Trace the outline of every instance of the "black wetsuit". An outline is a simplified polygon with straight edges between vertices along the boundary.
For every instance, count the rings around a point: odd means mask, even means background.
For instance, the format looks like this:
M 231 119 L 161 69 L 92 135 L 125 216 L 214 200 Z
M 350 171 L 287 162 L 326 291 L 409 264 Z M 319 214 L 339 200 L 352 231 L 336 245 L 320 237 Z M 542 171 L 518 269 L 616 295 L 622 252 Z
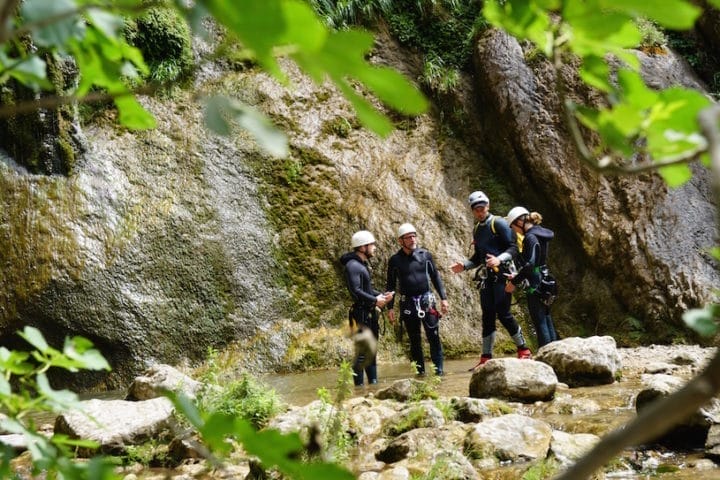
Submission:
M 430 347 L 430 355 L 435 368 L 436 374 L 443 375 L 443 352 L 439 334 L 439 325 L 440 315 L 436 307 L 434 296 L 431 291 L 431 282 L 442 301 L 447 298 L 444 287 L 430 252 L 421 248 L 416 248 L 407 255 L 402 248 L 390 258 L 388 265 L 386 291 L 395 290 L 395 286 L 399 281 L 400 307 L 400 319 L 405 325 L 410 342 L 411 359 L 415 362 L 417 374 L 425 374 L 424 354 L 421 340 L 420 325 L 422 322 Z M 394 298 L 388 304 L 389 309 L 393 308 Z
M 505 279 L 503 267 L 496 270 L 487 268 L 487 276 L 483 283 L 480 291 L 482 314 L 483 357 L 492 357 L 496 328 L 496 318 L 501 322 L 511 336 L 518 347 L 526 347 L 519 325 L 510 311 L 511 301 L 511 294 L 505 291 Z M 473 237 L 474 254 L 465 265 L 466 269 L 476 267 L 484 268 L 487 253 L 499 258 L 504 264 L 516 257 L 518 251 L 516 237 L 504 218 L 489 214 L 484 222 L 478 222 L 474 228 Z
M 541 272 L 543 268 L 547 268 L 546 264 L 550 240 L 554 239 L 554 232 L 542 226 L 534 225 L 525 233 L 523 241 L 523 248 L 519 258 L 520 267 L 518 273 L 513 279 L 513 284 L 518 285 L 522 284 L 524 280 L 528 279 L 528 288 L 526 288 L 526 294 L 528 309 L 536 330 L 538 341 L 538 346 L 541 347 L 559 338 L 556 332 L 550 312 L 550 307 L 543 302 L 538 292 L 541 279 Z
M 368 264 L 359 257 L 356 252 L 349 252 L 340 257 L 340 262 L 345 268 L 345 276 L 348 289 L 354 301 L 349 313 L 349 320 L 356 325 L 358 329 L 369 328 L 373 333 L 375 340 L 379 339 L 379 325 L 377 312 L 375 308 L 377 297 L 381 292 L 375 290 L 372 286 Z M 355 358 L 353 366 L 355 385 L 363 385 L 364 379 L 362 374 L 367 373 L 368 383 L 377 383 L 377 371 L 376 358 L 374 357 L 364 369 L 361 367 L 367 360 L 361 355 Z

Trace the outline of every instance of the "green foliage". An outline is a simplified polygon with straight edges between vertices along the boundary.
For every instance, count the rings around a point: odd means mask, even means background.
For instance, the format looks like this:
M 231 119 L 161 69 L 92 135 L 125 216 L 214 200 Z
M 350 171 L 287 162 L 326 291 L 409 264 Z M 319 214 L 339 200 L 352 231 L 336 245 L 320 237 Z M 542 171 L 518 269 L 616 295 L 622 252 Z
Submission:
M 321 445 L 325 458 L 333 461 L 344 460 L 348 458 L 350 449 L 354 444 L 353 440 L 344 425 L 348 418 L 348 414 L 343 407 L 343 402 L 350 397 L 353 391 L 353 373 L 352 366 L 349 362 L 343 361 L 340 366 L 336 388 L 336 395 L 333 402 L 327 389 L 318 389 L 318 397 L 323 405 L 321 413 L 323 420 L 320 424 L 320 437 L 325 442 Z
M 143 79 L 172 80 L 180 78 L 192 65 L 189 43 L 190 34 L 204 36 L 203 19 L 211 15 L 226 28 L 230 37 L 239 39 L 248 60 L 254 61 L 282 82 L 288 81 L 275 57 L 279 52 L 285 53 L 318 83 L 332 81 L 354 107 L 360 123 L 383 136 L 391 131 L 393 124 L 354 88 L 358 82 L 382 102 L 401 113 L 411 115 L 422 113 L 427 109 L 427 101 L 407 80 L 394 70 L 369 63 L 366 58 L 373 43 L 373 36 L 362 30 L 329 31 L 307 3 L 300 0 L 269 0 L 262 2 L 223 0 L 203 0 L 196 2 L 151 3 L 144 0 L 126 0 L 106 6 L 90 5 L 83 0 L 28 0 L 23 2 L 13 30 L 11 22 L 0 22 L 0 38 L 9 39 L 0 46 L 0 85 L 13 79 L 34 90 L 52 90 L 44 57 L 58 54 L 71 56 L 77 65 L 79 82 L 69 93 L 81 99 L 91 92 L 104 92 L 114 101 L 120 123 L 131 129 L 153 128 L 156 120 L 139 103 L 128 85 L 142 87 Z M 217 133 L 228 134 L 230 122 L 238 122 L 250 131 L 271 154 L 280 155 L 287 153 L 286 138 L 250 107 L 234 99 L 218 100 L 212 93 L 208 98 L 208 125 Z M 125 30 L 125 18 L 138 17 Z M 135 46 L 126 41 L 123 32 L 131 39 Z
M 257 457 L 266 469 L 274 468 L 290 478 L 301 480 L 350 480 L 354 478 L 350 472 L 335 464 L 317 461 L 303 461 L 299 459 L 304 449 L 302 442 L 296 433 L 285 435 L 270 429 L 257 432 L 247 420 L 219 412 L 203 413 L 188 399 L 181 395 L 170 394 L 177 411 L 184 415 L 199 434 L 204 443 L 213 454 L 216 463 L 221 463 L 232 450 L 232 444 L 226 440 L 231 438 L 241 442 L 247 454 Z
M 415 405 L 410 408 L 400 420 L 386 426 L 387 436 L 396 437 L 404 433 L 415 429 L 424 427 L 426 426 L 427 412 L 423 406 L 419 405 Z
M 485 28 L 485 24 L 480 14 L 479 2 L 454 0 L 399 0 L 394 2 L 387 0 L 311 0 L 311 5 L 331 28 L 347 28 L 352 25 L 371 23 L 380 19 L 385 19 L 392 33 L 403 45 L 424 52 L 426 56 L 422 81 L 431 91 L 442 94 L 452 90 L 457 84 L 460 71 L 469 66 L 473 42 L 477 32 Z
M 522 476 L 522 480 L 542 480 L 550 478 L 558 472 L 560 465 L 553 457 L 549 457 L 543 460 L 529 468 Z
M 641 35 L 640 45 L 644 47 L 662 47 L 668 44 L 668 40 L 663 31 L 653 22 L 647 19 L 641 17 L 636 19 L 636 24 Z
M 148 78 L 153 81 L 162 82 L 170 82 L 181 79 L 182 76 L 190 72 L 194 65 L 191 44 L 191 32 L 187 24 L 176 10 L 166 7 L 154 7 L 149 9 L 137 18 L 127 22 L 124 32 L 127 41 L 140 50 L 149 68 Z
M 426 381 L 414 381 L 412 385 L 412 391 L 409 400 L 412 402 L 417 402 L 424 399 L 437 399 L 439 396 L 437 389 L 441 382 L 441 378 L 434 374 L 434 370 L 431 368 L 428 372 Z
M 649 3 L 640 1 L 604 0 L 601 5 L 595 2 L 565 2 L 534 0 L 509 0 L 505 2 L 485 2 L 483 11 L 488 20 L 519 38 L 534 42 L 548 58 L 557 59 L 571 53 L 582 60 L 581 77 L 586 83 L 606 93 L 611 106 L 595 110 L 576 106 L 572 107 L 582 122 L 601 136 L 603 149 L 592 154 L 598 158 L 607 154 L 600 167 L 639 155 L 665 163 L 659 172 L 672 187 L 686 182 L 691 174 L 683 160 L 700 156 L 707 148 L 706 140 L 697 134 L 700 129 L 696 115 L 710 105 L 710 101 L 698 92 L 677 87 L 659 91 L 652 90 L 645 85 L 638 71 L 640 61 L 626 49 L 638 46 L 644 39 L 637 25 L 653 24 L 672 29 L 690 29 L 700 13 L 700 9 L 687 0 L 671 0 L 660 3 Z M 626 66 L 616 71 L 607 64 L 608 53 L 621 60 Z M 602 7 L 602 14 L 596 13 Z
M 18 334 L 34 348 L 30 352 L 12 351 L 0 346 L 0 409 L 7 416 L 0 419 L 0 428 L 7 432 L 21 435 L 28 447 L 32 462 L 32 474 L 50 478 L 61 478 L 69 480 L 109 480 L 119 478 L 113 472 L 113 466 L 108 459 L 101 457 L 93 458 L 86 462 L 72 461 L 74 449 L 81 447 L 94 449 L 98 447 L 97 443 L 80 439 L 70 439 L 66 435 L 54 434 L 49 438 L 36 431 L 33 416 L 41 412 L 60 413 L 79 406 L 79 399 L 75 393 L 65 390 L 53 390 L 45 374 L 51 368 L 60 368 L 74 372 L 81 370 L 109 370 L 109 365 L 88 339 L 80 337 L 66 338 L 62 352 L 50 346 L 37 328 L 27 326 Z M 2 452 L 2 460 L 0 464 L 0 478 L 14 478 L 10 464 L 15 455 L 12 449 L 6 447 Z
M 460 79 L 460 74 L 459 70 L 452 68 L 447 68 L 444 63 L 443 59 L 433 54 L 426 56 L 423 71 L 423 83 L 432 91 L 442 94 L 448 93 L 454 90 L 458 84 Z
M 213 412 L 246 420 L 257 429 L 266 425 L 270 418 L 282 411 L 285 407 L 279 396 L 274 390 L 263 385 L 248 373 L 243 373 L 239 380 L 229 381 L 218 384 L 206 384 L 199 398 L 199 409 L 204 412 Z
M 348 28 L 374 19 L 391 11 L 393 2 L 392 0 L 310 0 L 310 4 L 326 24 L 330 27 L 336 29 Z
M 400 0 L 394 2 L 392 10 L 385 13 L 391 32 L 403 45 L 424 52 L 427 56 L 426 62 L 430 62 L 445 69 L 449 72 L 467 69 L 470 63 L 473 43 L 477 33 L 485 28 L 486 24 L 480 14 L 480 3 L 469 1 L 448 1 Z
M 707 337 L 713 336 L 718 332 L 720 320 L 720 305 L 716 304 L 710 304 L 701 309 L 693 309 L 686 311 L 683 315 L 683 319 L 686 324 L 701 335 Z
M 627 317 L 623 323 L 623 324 L 627 324 L 628 329 L 627 336 L 632 342 L 639 342 L 643 338 L 645 338 L 647 334 L 644 323 L 640 320 L 636 318 L 632 317 Z

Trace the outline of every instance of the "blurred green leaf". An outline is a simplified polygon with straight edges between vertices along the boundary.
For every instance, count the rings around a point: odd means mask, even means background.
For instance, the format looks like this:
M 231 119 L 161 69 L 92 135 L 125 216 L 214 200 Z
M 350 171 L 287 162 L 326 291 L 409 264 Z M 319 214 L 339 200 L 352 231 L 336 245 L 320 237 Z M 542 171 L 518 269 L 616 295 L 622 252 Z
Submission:
M 718 326 L 717 319 L 720 308 L 717 304 L 711 304 L 702 309 L 693 309 L 686 311 L 683 315 L 684 322 L 691 328 L 703 336 L 708 337 L 716 334 L 718 330 Z
M 31 55 L 23 59 L 9 58 L 0 50 L 0 61 L 6 69 L 5 75 L 9 75 L 30 88 L 34 90 L 44 89 L 49 90 L 53 88 L 46 75 L 46 62 L 36 55 Z
M 674 188 L 681 186 L 692 178 L 692 172 L 688 165 L 684 163 L 676 164 L 659 168 L 659 173 L 668 185 L 669 187 Z
M 286 20 L 286 28 L 282 35 L 278 40 L 279 45 L 290 44 L 298 46 L 302 50 L 308 52 L 318 51 L 322 48 L 328 37 L 328 31 L 324 25 L 317 16 L 312 8 L 305 2 L 297 0 L 286 0 L 282 2 L 282 12 L 283 16 Z
M 74 360 L 77 367 L 90 370 L 112 370 L 107 361 L 97 349 L 92 348 L 93 344 L 89 340 L 82 337 L 75 337 L 71 339 L 66 339 L 63 352 L 68 358 Z
M 33 32 L 33 40 L 36 45 L 44 47 L 62 47 L 72 38 L 80 39 L 84 36 L 85 28 L 77 11 L 75 3 L 70 0 L 25 0 L 21 5 L 21 14 L 26 22 L 26 26 L 30 27 Z
M 36 379 L 39 393 L 55 411 L 62 411 L 77 408 L 80 406 L 78 395 L 69 390 L 53 390 L 50 385 L 45 373 L 38 374 Z
M 91 23 L 108 38 L 116 38 L 124 25 L 124 21 L 122 17 L 105 10 L 92 8 L 87 11 L 87 15 Z
M 636 0 L 600 0 L 599 7 L 626 12 L 634 17 L 644 17 L 652 20 L 661 25 L 670 29 L 683 30 L 691 29 L 695 22 L 702 12 L 701 8 L 685 0 L 664 0 L 658 1 Z
M 193 427 L 199 431 L 203 429 L 204 421 L 196 405 L 186 395 L 177 393 L 170 391 L 165 392 L 165 396 L 171 400 L 178 412 L 180 412 L 190 423 Z
M 610 75 L 610 70 L 603 58 L 595 55 L 588 55 L 583 60 L 579 73 L 582 80 L 589 85 L 607 93 L 611 92 L 613 89 L 609 81 Z
M 640 74 L 636 71 L 625 69 L 620 69 L 617 73 L 618 83 L 623 99 L 629 104 L 641 111 L 652 107 L 658 100 L 658 94 L 654 91 L 649 89 L 645 84 Z
M 49 346 L 44 338 L 42 334 L 37 328 L 30 326 L 26 326 L 23 330 L 19 335 L 39 351 L 44 352 L 48 350 Z
M 257 60 L 266 70 L 279 80 L 285 81 L 285 76 L 280 69 L 272 53 L 273 47 L 280 44 L 287 31 L 287 27 L 283 11 L 281 0 L 201 0 L 200 2 L 216 19 L 227 27 L 240 38 L 244 46 L 254 52 Z
M 11 394 L 12 393 L 12 389 L 10 383 L 6 379 L 5 377 L 0 375 L 0 396 L 7 396 Z
M 289 153 L 289 149 L 286 136 L 271 123 L 262 113 L 238 100 L 219 95 L 208 98 L 205 103 L 204 115 L 206 124 L 212 131 L 221 135 L 229 135 L 231 131 L 229 122 L 232 121 L 249 132 L 263 149 L 272 155 L 278 157 L 284 157 Z
M 510 0 L 503 2 L 488 1 L 483 3 L 483 14 L 487 20 L 495 26 L 503 29 L 517 38 L 532 40 L 547 57 L 551 57 L 553 45 L 553 26 L 548 12 L 541 7 L 545 5 L 557 6 L 556 2 L 543 2 L 539 5 L 531 0 Z
M 127 94 L 115 98 L 114 102 L 118 110 L 120 124 L 132 130 L 140 130 L 156 128 L 156 120 L 137 100 L 134 96 Z
M 236 418 L 232 415 L 217 412 L 212 414 L 208 417 L 200 430 L 203 439 L 211 450 L 218 453 L 225 454 L 231 450 L 232 446 L 227 440 L 228 437 L 234 435 L 236 430 Z
M 91 449 L 96 449 L 100 447 L 100 445 L 97 441 L 83 439 L 71 438 L 64 434 L 54 434 L 51 438 L 52 443 L 59 445 L 69 446 L 74 447 L 81 447 Z
M 0 371 L 18 375 L 24 375 L 33 371 L 35 367 L 26 361 L 30 355 L 28 352 L 11 351 L 4 347 L 0 347 Z

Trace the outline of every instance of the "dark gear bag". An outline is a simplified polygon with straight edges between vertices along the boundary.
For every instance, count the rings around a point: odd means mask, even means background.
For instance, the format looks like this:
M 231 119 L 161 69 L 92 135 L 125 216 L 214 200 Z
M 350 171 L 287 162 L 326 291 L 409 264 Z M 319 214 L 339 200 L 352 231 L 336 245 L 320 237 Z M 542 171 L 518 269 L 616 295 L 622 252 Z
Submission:
M 558 294 L 558 286 L 555 277 L 551 275 L 548 268 L 545 267 L 540 270 L 540 283 L 537 289 L 537 293 L 541 300 L 545 305 L 550 306 L 555 300 Z

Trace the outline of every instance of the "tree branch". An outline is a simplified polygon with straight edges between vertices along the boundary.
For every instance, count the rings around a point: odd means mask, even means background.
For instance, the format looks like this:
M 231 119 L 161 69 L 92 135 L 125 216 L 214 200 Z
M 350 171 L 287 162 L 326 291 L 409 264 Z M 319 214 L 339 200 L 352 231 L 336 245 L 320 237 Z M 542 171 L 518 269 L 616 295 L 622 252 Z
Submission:
M 555 480 L 575 480 L 587 478 L 627 447 L 653 440 L 694 413 L 720 392 L 720 348 L 705 370 L 686 384 L 683 388 L 672 394 L 651 404 L 645 409 L 631 422 L 607 435 L 577 462 L 558 476 Z M 716 204 L 720 206 L 720 105 L 713 105 L 700 112 L 699 121 L 702 131 L 708 141 Z M 720 216 L 717 225 L 720 230 Z
M 0 0 L 0 43 L 6 43 L 11 36 L 11 27 L 12 23 L 10 20 L 15 14 L 19 5 L 21 0 Z
M 41 97 L 35 100 L 19 102 L 11 105 L 0 105 L 0 118 L 7 118 L 22 114 L 28 113 L 42 109 L 53 109 L 63 105 L 78 103 L 106 103 L 121 97 L 133 95 L 152 95 L 160 89 L 163 84 L 150 84 L 135 89 L 117 93 L 97 92 L 91 92 L 84 96 L 80 97 L 74 95 L 66 96 L 55 96 Z

